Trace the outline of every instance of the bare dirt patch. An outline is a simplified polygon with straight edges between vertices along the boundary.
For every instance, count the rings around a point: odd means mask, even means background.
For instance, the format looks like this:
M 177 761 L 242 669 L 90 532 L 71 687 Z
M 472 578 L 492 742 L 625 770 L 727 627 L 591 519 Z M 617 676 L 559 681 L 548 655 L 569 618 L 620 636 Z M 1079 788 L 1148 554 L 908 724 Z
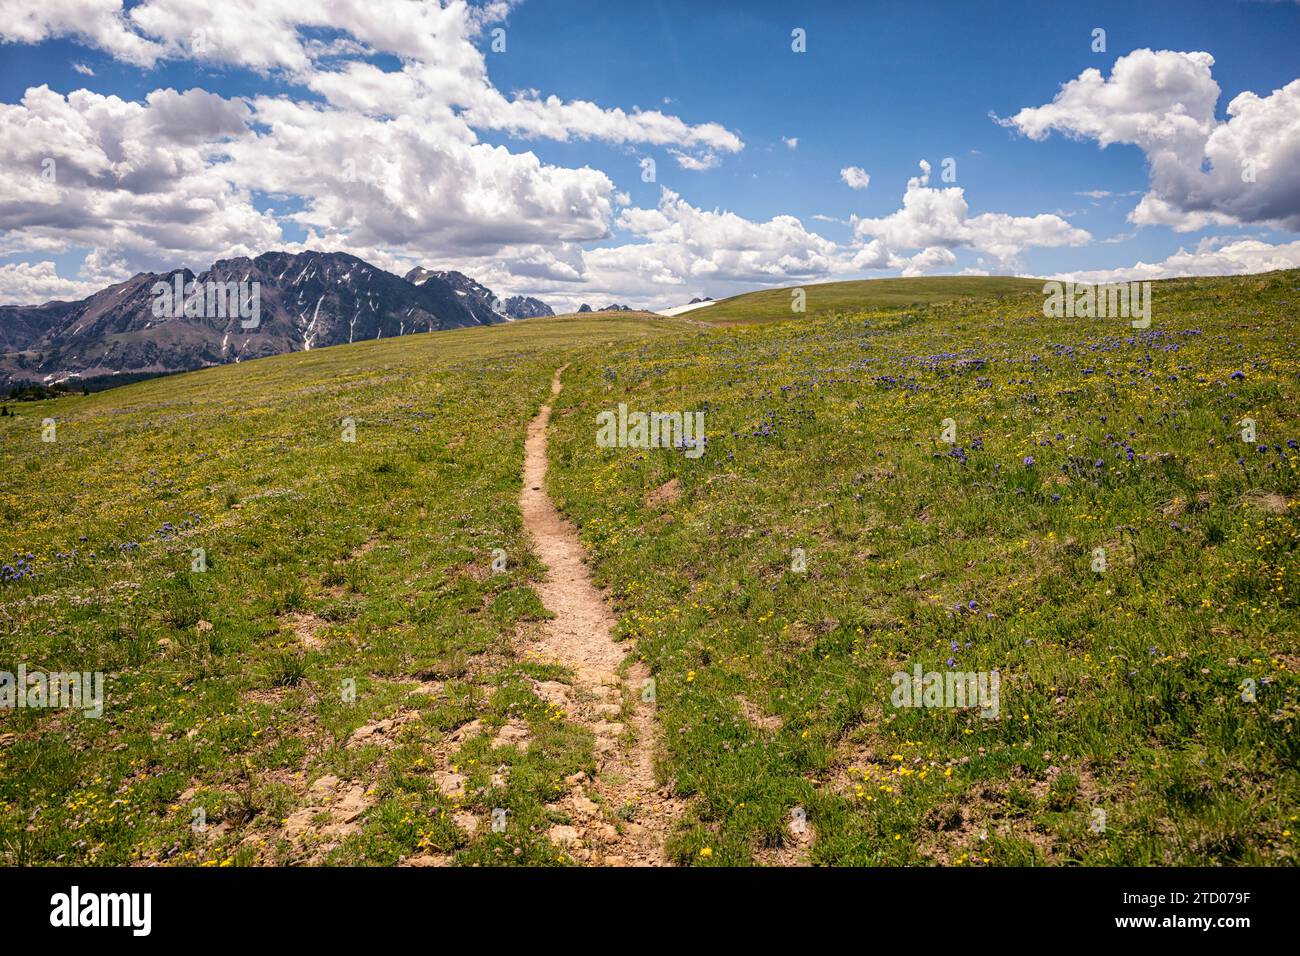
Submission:
M 374 797 L 363 784 L 342 781 L 334 775 L 325 775 L 313 782 L 308 791 L 308 805 L 295 811 L 284 821 L 283 836 L 307 848 L 312 860 L 318 860 L 346 837 L 359 831 L 361 827 L 360 817 L 375 803 Z
M 320 630 L 326 625 L 325 621 L 314 614 L 301 612 L 291 612 L 282 616 L 280 620 L 282 625 L 292 631 L 302 646 L 309 650 L 317 650 L 324 646 L 324 641 L 319 635 Z
M 1289 506 L 1287 499 L 1281 494 L 1261 492 L 1256 491 L 1244 496 L 1244 500 L 1247 505 L 1272 514 L 1285 514 Z
M 681 497 L 682 492 L 680 479 L 672 478 L 649 493 L 646 499 L 647 506 L 658 507 L 673 503 Z
M 764 731 L 775 732 L 783 727 L 783 721 L 779 717 L 767 714 L 750 701 L 741 695 L 736 695 L 736 700 L 746 720 L 752 725 Z
M 407 710 L 390 717 L 368 723 L 354 730 L 348 739 L 348 746 L 375 745 L 385 748 L 395 745 L 397 733 L 403 725 L 419 718 L 419 711 Z

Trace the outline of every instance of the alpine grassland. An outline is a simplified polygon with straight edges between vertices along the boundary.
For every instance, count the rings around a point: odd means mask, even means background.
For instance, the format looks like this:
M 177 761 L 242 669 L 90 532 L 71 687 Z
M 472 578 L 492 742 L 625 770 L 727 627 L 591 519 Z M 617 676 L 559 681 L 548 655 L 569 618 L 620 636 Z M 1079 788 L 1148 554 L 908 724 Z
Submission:
M 36 707 L 0 709 L 0 861 L 6 864 L 249 864 L 442 862 L 552 864 L 568 858 L 545 839 L 545 804 L 564 789 L 564 777 L 592 769 L 592 740 L 536 691 L 566 675 L 515 650 L 546 613 L 528 582 L 542 571 L 523 540 L 517 503 L 525 432 L 560 362 L 596 358 L 609 343 L 676 331 L 668 320 L 593 317 L 421 335 L 287 355 L 140 383 L 83 397 L 16 403 L 0 422 L 0 671 L 103 672 L 103 715 Z
M 0 863 L 61 865 L 559 865 L 588 862 L 594 833 L 648 832 L 649 807 L 573 796 L 636 733 L 653 735 L 655 820 L 667 821 L 666 859 L 682 865 L 1293 865 L 1300 828 L 1297 629 L 1300 624 L 1300 357 L 1296 353 L 1300 272 L 1154 282 L 1149 329 L 1120 318 L 1046 318 L 1041 281 L 960 278 L 805 286 L 804 312 L 791 313 L 792 289 L 773 290 L 668 319 L 632 312 L 550 318 L 311 350 L 146 381 L 94 394 L 15 403 L 0 423 L 0 672 L 102 673 L 102 716 L 36 701 L 0 710 Z M 550 614 L 537 589 L 548 576 L 521 514 L 522 471 L 529 425 L 549 433 L 545 490 L 576 530 L 611 611 L 629 685 L 647 674 L 641 698 L 581 701 L 579 668 L 536 653 Z M 704 425 L 644 437 L 599 432 L 636 419 Z M 575 713 L 598 709 L 624 737 L 613 743 Z
M 818 317 L 870 309 L 904 308 L 957 300 L 973 296 L 981 298 L 1040 291 L 1042 283 L 1036 280 L 1014 277 L 947 276 L 943 277 L 891 278 L 821 283 L 805 288 L 802 315 Z M 747 293 L 718 301 L 713 305 L 686 313 L 691 319 L 718 325 L 747 324 L 788 320 L 795 314 L 792 308 L 795 289 L 781 288 Z
M 1300 272 L 1153 283 L 1151 328 L 1134 330 L 1126 319 L 1045 319 L 1042 290 L 899 309 L 818 307 L 819 286 L 806 287 L 806 315 L 719 330 L 692 325 L 674 336 L 621 343 L 567 371 L 551 448 L 553 495 L 576 522 L 620 616 L 622 639 L 655 675 L 667 778 L 689 806 L 669 846 L 679 864 L 1028 865 L 1294 864 L 1300 825 L 1297 632 L 1300 627 L 1300 357 L 1296 352 Z M 706 453 L 692 459 L 678 449 L 600 448 L 595 415 L 620 403 L 649 410 L 705 412 Z M 899 706 L 897 674 L 995 674 L 1000 683 L 996 716 L 926 697 L 927 706 Z M 726 302 L 688 315 L 715 321 Z

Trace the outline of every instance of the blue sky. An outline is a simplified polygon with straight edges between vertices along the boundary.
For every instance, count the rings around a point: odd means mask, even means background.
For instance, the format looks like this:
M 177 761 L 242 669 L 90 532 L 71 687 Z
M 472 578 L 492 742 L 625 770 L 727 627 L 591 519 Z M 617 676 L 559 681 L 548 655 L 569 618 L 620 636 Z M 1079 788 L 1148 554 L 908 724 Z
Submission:
M 1300 4 L 1278 2 L 1076 3 L 637 3 L 543 2 L 452 8 L 436 23 L 437 41 L 422 45 L 361 17 L 326 24 L 276 0 L 255 34 L 247 16 L 217 20 L 191 0 L 102 1 L 105 27 L 91 30 L 60 15 L 61 0 L 30 5 L 27 23 L 0 27 L 0 113 L 15 130 L 44 122 L 40 145 L 90 177 L 9 209 L 20 229 L 0 224 L 0 302 L 46 291 L 74 292 L 143 268 L 202 267 L 218 256 L 297 246 L 343 248 L 399 272 L 413 264 L 463 268 L 501 292 L 536 294 L 562 305 L 613 300 L 663 307 L 696 295 L 841 278 L 970 270 L 1105 278 L 1146 263 L 1145 275 L 1255 270 L 1298 258 L 1300 89 L 1270 97 L 1300 78 Z M 297 177 L 284 171 L 316 124 L 299 114 L 277 129 L 263 119 L 273 96 L 332 117 L 329 140 L 297 160 L 306 167 Z M 349 80 L 325 90 L 317 80 L 354 63 L 381 72 L 375 95 L 358 104 Z M 0 181 L 11 198 L 32 173 L 35 152 L 0 151 Z M 1185 113 L 1197 119 L 1205 146 L 1148 132 Z M 1065 85 L 1091 68 L 1113 84 L 1052 106 Z M 559 102 L 522 120 L 504 104 L 528 89 Z M 92 103 L 66 99 L 76 90 L 119 99 L 115 134 Z M 1229 122 L 1228 103 L 1245 92 L 1262 98 L 1251 124 Z M 608 114 L 637 109 L 675 119 L 667 134 Z M 333 179 L 353 149 L 365 195 Z M 1242 187 L 1227 159 L 1259 164 L 1261 181 Z M 22 105 L 27 88 L 44 85 L 65 101 Z M 314 41 L 352 44 L 335 55 L 297 55 Z M 840 172 L 853 166 L 870 175 L 867 188 L 851 189 Z M 922 159 L 934 172 L 912 183 L 914 208 L 903 216 L 904 197 Z M 53 131 L 84 120 L 92 126 L 64 144 Z M 132 186 L 132 162 L 150 169 L 145 190 Z M 195 28 L 208 34 L 205 55 L 186 47 Z M 158 183 L 168 161 L 188 168 L 170 184 Z M 793 28 L 806 30 L 807 52 L 791 51 Z M 404 96 L 407 74 L 420 76 L 419 98 Z M 639 162 L 655 160 L 655 182 L 643 182 Z M 944 158 L 955 159 L 956 180 L 940 179 Z M 1122 83 L 1112 71 L 1128 56 L 1133 70 Z M 1096 27 L 1105 29 L 1106 52 L 1092 51 Z M 159 229 L 159 217 L 179 213 L 175 230 Z M 504 29 L 505 52 L 491 50 L 495 29 Z M 424 134 L 408 134 L 404 125 L 428 118 Z M 274 50 L 250 49 L 279 30 Z M 386 0 L 395 14 L 406 17 L 405 0 Z M 588 116 L 565 112 L 574 103 L 591 104 Z M 180 98 L 191 90 L 220 99 Z
M 801 4 L 796 16 L 788 3 L 700 3 L 663 1 L 595 9 L 585 1 L 523 5 L 512 14 L 506 54 L 488 58 L 493 78 L 503 91 L 534 86 L 561 96 L 653 108 L 670 96 L 672 109 L 690 122 L 718 119 L 745 136 L 746 150 L 716 170 L 660 176 L 698 205 L 720 205 L 755 219 L 777 215 L 882 216 L 893 210 L 919 159 L 953 157 L 972 207 L 1025 215 L 1062 209 L 1101 239 L 1135 232 L 1124 220 L 1133 199 L 1096 202 L 1073 194 L 1088 191 L 1146 191 L 1144 157 L 1134 145 L 1109 147 L 1057 137 L 1035 144 L 994 124 L 988 116 L 1050 101 L 1061 84 L 1090 66 L 1108 71 L 1116 56 L 1138 48 L 1209 51 L 1216 57 L 1214 76 L 1223 91 L 1217 114 L 1241 91 L 1268 92 L 1300 77 L 1300 5 L 1273 3 L 939 3 Z M 1125 243 L 1043 251 L 1032 258 L 1036 270 L 1099 269 L 1167 255 L 1189 240 L 1165 230 L 1146 230 Z M 608 152 L 594 145 L 538 143 L 533 148 L 546 160 L 611 167 Z M 628 161 L 623 183 L 639 203 L 654 203 L 655 191 Z M 848 164 L 864 167 L 873 176 L 869 189 L 857 193 L 843 185 L 837 171 Z M 789 30 L 796 25 L 808 30 L 808 53 L 791 54 Z M 1092 53 L 1092 29 L 1107 29 L 1107 54 Z M 592 60 L 606 50 L 620 50 L 617 63 L 592 70 Z M 847 237 L 847 227 L 820 226 L 827 236 Z M 781 141 L 791 135 L 800 142 L 792 154 Z

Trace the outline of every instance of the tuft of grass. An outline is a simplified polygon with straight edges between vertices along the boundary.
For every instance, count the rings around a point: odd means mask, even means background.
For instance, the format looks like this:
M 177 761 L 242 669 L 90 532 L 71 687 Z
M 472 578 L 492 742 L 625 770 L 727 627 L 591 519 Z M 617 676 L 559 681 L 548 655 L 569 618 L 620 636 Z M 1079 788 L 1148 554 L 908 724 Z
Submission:
M 269 680 L 273 687 L 295 687 L 302 683 L 306 677 L 307 671 L 306 657 L 301 653 L 286 651 L 274 655 L 269 662 Z

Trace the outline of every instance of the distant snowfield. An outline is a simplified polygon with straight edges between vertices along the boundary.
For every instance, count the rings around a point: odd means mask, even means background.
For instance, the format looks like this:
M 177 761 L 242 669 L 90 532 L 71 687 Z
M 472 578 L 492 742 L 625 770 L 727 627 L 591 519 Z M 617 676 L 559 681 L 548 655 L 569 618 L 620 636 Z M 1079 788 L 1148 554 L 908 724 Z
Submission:
M 659 311 L 656 314 L 670 317 L 679 315 L 715 304 L 716 299 L 708 301 L 692 303 Z

